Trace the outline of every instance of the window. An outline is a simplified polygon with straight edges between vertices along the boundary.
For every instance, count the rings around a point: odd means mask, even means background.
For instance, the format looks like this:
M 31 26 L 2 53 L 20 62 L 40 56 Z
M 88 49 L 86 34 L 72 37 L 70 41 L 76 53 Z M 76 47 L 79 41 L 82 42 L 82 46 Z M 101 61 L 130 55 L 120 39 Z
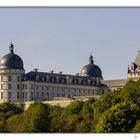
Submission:
M 42 91 L 41 96 L 43 99 L 44 97 L 44 93 Z
M 22 94 L 23 100 L 24 98 L 24 91 Z
M 8 76 L 8 81 L 12 81 L 12 77 L 10 76 Z
M 39 75 L 37 75 L 36 78 L 37 82 L 39 79 Z
M 17 89 L 20 89 L 20 84 L 17 84 Z
M 22 89 L 24 89 L 24 83 L 22 86 Z
M 31 96 L 33 99 L 33 92 L 31 92 Z
M 27 84 L 25 84 L 25 89 L 27 89 Z
M 20 99 L 20 95 L 18 91 L 17 94 L 17 99 Z
M 8 92 L 8 99 L 12 99 L 11 98 L 12 93 L 10 92 Z
M 32 89 L 34 89 L 34 85 L 32 83 L 31 88 Z
M 38 85 L 36 85 L 36 89 L 38 90 Z
M 3 76 L 1 76 L 1 82 L 3 82 Z
M 25 99 L 27 99 L 27 91 L 25 94 Z
M 49 93 L 46 93 L 46 96 L 49 96 Z
M 36 98 L 39 98 L 39 94 L 40 93 L 36 92 Z
M 31 92 L 31 97 L 30 95 L 32 101 L 33 99 L 33 92 Z
M 3 89 L 3 84 L 1 84 L 1 89 Z
M 8 84 L 8 89 L 12 89 L 12 85 L 10 84 Z
M 3 99 L 3 92 L 1 92 L 1 99 Z
M 17 81 L 20 81 L 20 76 L 17 76 Z
M 42 86 L 42 90 L 44 90 L 44 86 Z

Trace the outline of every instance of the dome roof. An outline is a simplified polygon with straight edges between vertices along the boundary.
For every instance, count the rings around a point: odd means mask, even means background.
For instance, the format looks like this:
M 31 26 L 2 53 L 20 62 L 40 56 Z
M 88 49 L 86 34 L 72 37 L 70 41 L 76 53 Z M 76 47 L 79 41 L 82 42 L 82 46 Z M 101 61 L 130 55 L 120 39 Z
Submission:
M 81 76 L 95 77 L 103 78 L 102 77 L 102 72 L 100 68 L 98 67 L 100 66 L 95 65 L 93 60 L 93 56 L 91 55 L 89 59 L 90 62 L 91 63 L 83 67 L 80 73 Z
M 135 59 L 135 62 L 133 62 L 137 65 L 140 65 L 140 51 L 139 49 L 138 54 Z
M 5 57 L 4 55 L 0 61 L 0 69 L 24 69 L 23 66 L 23 62 L 21 58 L 19 58 L 21 57 L 15 54 L 14 53 L 14 47 L 12 43 L 9 48 L 10 52 L 11 53 L 5 55 Z

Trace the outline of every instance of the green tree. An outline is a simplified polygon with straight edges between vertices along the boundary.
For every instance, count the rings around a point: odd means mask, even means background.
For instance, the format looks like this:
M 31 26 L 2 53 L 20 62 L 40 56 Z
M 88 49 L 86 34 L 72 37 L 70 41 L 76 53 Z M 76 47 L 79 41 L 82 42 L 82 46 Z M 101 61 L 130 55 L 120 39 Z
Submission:
M 84 114 L 81 115 L 80 113 L 79 119 L 80 118 L 78 122 L 76 123 L 74 132 L 79 133 L 85 133 L 94 132 L 95 129 L 93 127 L 94 125 L 95 127 L 94 122 L 93 114 L 88 113 L 86 114 L 82 115 Z
M 48 132 L 49 122 L 49 113 L 47 105 L 43 105 L 45 104 L 34 102 L 36 103 L 31 104 L 27 110 L 25 111 L 23 115 L 24 115 L 23 118 L 24 118 L 19 130 L 21 132 L 36 132 L 36 133 L 40 132 L 44 133 L 42 132 Z
M 84 102 L 82 100 L 78 100 L 76 101 L 72 101 L 65 109 L 65 110 L 68 115 L 73 114 L 79 114 L 83 108 L 83 106 Z
M 0 120 L 5 120 L 12 116 L 12 115 L 22 113 L 23 111 L 23 109 L 19 107 L 15 104 L 6 103 L 2 103 L 1 105 L 0 103 Z
M 135 126 L 132 130 L 133 133 L 140 133 L 140 120 L 137 121 Z
M 66 129 L 67 121 L 67 115 L 66 115 L 59 113 L 53 116 L 52 117 L 50 123 L 50 132 L 55 133 L 57 133 L 68 132 L 67 127 Z
M 23 121 L 23 114 L 16 114 L 18 115 L 14 115 L 9 118 L 6 122 L 7 131 L 11 133 L 15 133 L 19 132 L 19 128 Z
M 98 124 L 96 126 L 96 132 L 108 133 L 113 132 L 120 132 L 118 133 L 125 132 L 130 132 L 135 125 L 137 120 L 140 118 L 140 110 L 138 106 L 137 105 L 130 102 L 124 102 L 120 103 L 105 111 L 100 118 Z
M 111 92 L 103 94 L 93 105 L 92 108 L 93 106 L 94 113 L 94 117 L 95 115 L 98 119 L 102 113 L 113 106 L 123 101 L 123 99 L 120 95 L 120 91 L 113 91 L 115 92 Z
M 82 113 L 86 114 L 89 113 L 93 114 L 94 112 L 93 107 L 92 106 L 95 101 L 96 101 L 94 97 L 89 98 L 86 102 L 85 100 L 84 104 L 83 102 Z
M 0 132 L 2 133 L 6 133 L 7 131 L 6 125 L 7 127 L 7 125 L 5 121 L 0 121 Z
M 128 81 L 125 86 L 121 92 L 121 96 L 124 100 L 129 101 L 138 105 L 139 105 L 140 108 L 140 80 L 136 81 Z

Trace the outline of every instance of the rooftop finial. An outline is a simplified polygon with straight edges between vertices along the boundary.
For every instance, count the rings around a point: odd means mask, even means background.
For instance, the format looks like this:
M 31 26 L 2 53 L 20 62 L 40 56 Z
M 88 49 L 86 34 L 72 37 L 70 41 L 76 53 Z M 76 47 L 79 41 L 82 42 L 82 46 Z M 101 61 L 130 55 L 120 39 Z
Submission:
M 13 46 L 12 41 L 9 48 L 10 52 L 10 53 L 14 53 L 14 44 Z
M 94 62 L 92 54 L 92 52 L 89 58 L 90 64 L 94 64 Z

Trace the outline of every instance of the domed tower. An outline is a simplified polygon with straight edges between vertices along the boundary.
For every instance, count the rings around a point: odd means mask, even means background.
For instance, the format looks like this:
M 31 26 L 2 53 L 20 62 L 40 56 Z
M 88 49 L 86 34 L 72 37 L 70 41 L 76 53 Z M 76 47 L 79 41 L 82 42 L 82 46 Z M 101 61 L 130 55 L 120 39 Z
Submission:
M 94 56 L 90 55 L 89 60 L 89 64 L 84 66 L 81 71 L 80 74 L 80 76 L 92 77 L 94 79 L 98 82 L 99 82 L 103 79 L 102 74 L 102 72 L 100 68 L 98 68 L 100 67 L 95 64 L 94 63 L 93 57 Z
M 14 102 L 21 101 L 21 95 L 22 91 L 21 82 L 22 76 L 23 76 L 25 72 L 22 59 L 17 55 L 14 52 L 14 46 L 11 42 L 9 49 L 10 52 L 8 54 L 4 55 L 0 61 L 0 102 Z

